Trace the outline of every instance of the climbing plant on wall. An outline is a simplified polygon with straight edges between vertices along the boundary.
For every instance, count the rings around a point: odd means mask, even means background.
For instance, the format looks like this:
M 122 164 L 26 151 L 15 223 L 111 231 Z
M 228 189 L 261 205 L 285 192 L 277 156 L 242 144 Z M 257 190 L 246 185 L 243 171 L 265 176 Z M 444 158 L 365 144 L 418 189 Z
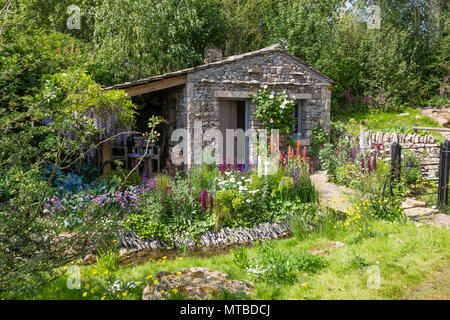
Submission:
M 294 123 L 295 101 L 288 99 L 286 92 L 275 92 L 270 90 L 266 87 L 258 90 L 257 96 L 252 100 L 256 107 L 255 114 L 256 117 L 269 132 L 274 129 L 278 129 L 280 134 L 290 134 Z

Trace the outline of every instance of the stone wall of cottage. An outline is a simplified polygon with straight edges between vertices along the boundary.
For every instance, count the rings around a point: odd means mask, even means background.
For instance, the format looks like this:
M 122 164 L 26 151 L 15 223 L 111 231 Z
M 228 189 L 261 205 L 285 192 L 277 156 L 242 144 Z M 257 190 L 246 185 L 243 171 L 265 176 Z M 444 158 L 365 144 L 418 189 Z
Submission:
M 382 145 L 385 149 L 390 147 L 393 142 L 398 142 L 401 146 L 403 150 L 411 152 L 419 161 L 422 174 L 426 177 L 433 178 L 438 176 L 438 165 L 435 164 L 439 162 L 439 146 L 433 136 L 429 135 L 424 135 L 389 132 L 380 132 L 366 131 L 366 137 L 372 144 L 376 143 Z
M 311 94 L 311 99 L 304 100 L 302 118 L 303 138 L 311 138 L 311 128 L 317 123 L 321 123 L 325 128 L 329 130 L 330 114 L 331 92 L 328 81 L 290 57 L 279 52 L 265 54 L 222 65 L 214 66 L 188 74 L 186 88 L 186 105 L 187 127 L 192 137 L 195 120 L 202 120 L 203 132 L 210 128 L 219 128 L 219 108 L 221 99 L 214 96 L 214 91 L 227 91 L 256 92 L 262 85 L 267 85 L 269 89 L 276 92 L 285 91 L 290 98 L 295 94 Z M 249 127 L 256 129 L 261 127 L 254 115 L 255 107 L 249 98 Z M 189 156 L 192 163 L 194 141 L 190 141 Z

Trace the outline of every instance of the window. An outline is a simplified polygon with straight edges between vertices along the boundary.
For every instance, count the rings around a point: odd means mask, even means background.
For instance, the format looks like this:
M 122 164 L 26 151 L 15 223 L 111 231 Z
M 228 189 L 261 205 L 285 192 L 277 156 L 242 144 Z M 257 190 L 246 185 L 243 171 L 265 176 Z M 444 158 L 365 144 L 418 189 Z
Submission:
M 302 139 L 302 103 L 301 101 L 297 101 L 295 108 L 294 119 L 295 119 L 293 127 L 293 132 L 292 139 L 297 140 Z

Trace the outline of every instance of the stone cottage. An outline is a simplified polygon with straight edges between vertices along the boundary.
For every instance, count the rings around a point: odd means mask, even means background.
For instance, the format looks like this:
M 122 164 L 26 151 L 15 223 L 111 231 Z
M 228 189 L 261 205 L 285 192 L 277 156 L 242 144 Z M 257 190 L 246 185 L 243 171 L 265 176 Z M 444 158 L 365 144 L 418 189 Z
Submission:
M 301 140 L 302 146 L 309 145 L 312 127 L 319 122 L 325 129 L 329 130 L 332 80 L 322 73 L 285 51 L 279 43 L 253 52 L 223 58 L 220 50 L 213 47 L 205 48 L 205 63 L 199 66 L 148 78 L 116 85 L 104 90 L 123 89 L 135 103 L 141 106 L 137 121 L 144 127 L 150 115 L 161 115 L 168 121 L 166 131 L 163 135 L 165 159 L 170 161 L 170 149 L 180 141 L 171 141 L 171 133 L 177 128 L 186 128 L 188 132 L 186 162 L 187 168 L 194 164 L 194 122 L 202 121 L 202 131 L 214 128 L 221 130 L 230 129 L 256 129 L 261 127 L 254 115 L 255 107 L 252 103 L 252 95 L 256 95 L 259 88 L 266 86 L 275 92 L 286 91 L 289 98 L 296 101 L 296 124 L 291 136 L 295 140 Z

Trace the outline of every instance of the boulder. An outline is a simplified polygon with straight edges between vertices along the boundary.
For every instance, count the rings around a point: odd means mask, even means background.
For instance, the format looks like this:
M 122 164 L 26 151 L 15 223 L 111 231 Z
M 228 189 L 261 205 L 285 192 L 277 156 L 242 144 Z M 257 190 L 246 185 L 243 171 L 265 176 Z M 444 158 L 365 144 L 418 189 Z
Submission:
M 176 292 L 186 299 L 207 299 L 216 298 L 222 295 L 224 290 L 232 294 L 244 293 L 249 295 L 254 286 L 253 283 L 247 281 L 231 280 L 227 274 L 200 267 L 195 267 L 188 269 L 184 269 L 177 272 L 159 272 L 146 287 L 143 292 L 142 300 L 163 300 L 168 298 L 174 292 Z

